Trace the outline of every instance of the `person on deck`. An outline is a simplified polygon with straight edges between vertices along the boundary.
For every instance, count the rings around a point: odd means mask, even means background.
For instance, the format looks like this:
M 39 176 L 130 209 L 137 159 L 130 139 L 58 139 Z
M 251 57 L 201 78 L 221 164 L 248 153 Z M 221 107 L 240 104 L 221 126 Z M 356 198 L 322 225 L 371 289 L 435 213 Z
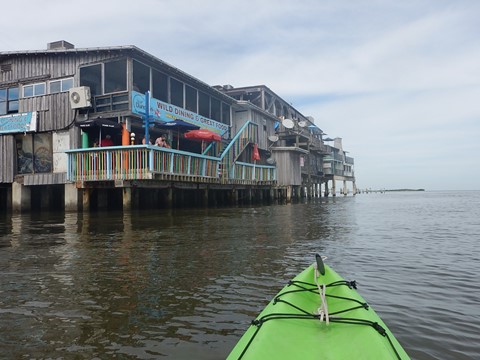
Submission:
M 110 135 L 106 135 L 106 137 L 105 138 L 101 140 L 100 146 L 103 147 L 110 146 L 114 146 L 113 140 L 112 140 Z
M 166 135 L 162 135 L 156 139 L 155 144 L 156 145 L 160 147 L 171 148 L 166 141 L 165 136 Z

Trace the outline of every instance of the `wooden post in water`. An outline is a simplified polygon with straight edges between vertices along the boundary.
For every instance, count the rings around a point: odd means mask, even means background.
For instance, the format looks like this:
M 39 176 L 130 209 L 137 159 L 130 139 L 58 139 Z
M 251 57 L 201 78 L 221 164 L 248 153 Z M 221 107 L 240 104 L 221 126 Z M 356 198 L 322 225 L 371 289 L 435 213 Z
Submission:
M 16 212 L 31 211 L 31 188 L 19 183 L 15 181 L 12 184 L 12 210 Z
M 238 190 L 234 188 L 231 191 L 231 197 L 232 205 L 238 205 L 239 196 L 238 195 Z
M 207 186 L 203 191 L 202 203 L 204 207 L 208 207 L 209 201 L 209 189 Z
M 286 198 L 287 202 L 291 202 L 292 196 L 292 190 L 293 192 L 292 186 L 287 186 L 286 191 Z
M 131 208 L 132 204 L 132 189 L 129 187 L 124 187 L 123 189 L 122 187 L 123 206 L 123 210 L 128 210 Z
M 174 188 L 170 187 L 168 189 L 167 187 L 165 201 L 166 208 L 172 208 L 173 206 L 173 189 Z
M 82 191 L 77 189 L 75 183 L 66 183 L 64 186 L 64 203 L 65 211 L 70 212 L 74 212 L 78 211 L 79 203 L 79 192 L 81 192 Z
M 326 180 L 324 184 L 324 191 L 325 197 L 328 197 L 329 193 L 329 187 L 328 180 Z

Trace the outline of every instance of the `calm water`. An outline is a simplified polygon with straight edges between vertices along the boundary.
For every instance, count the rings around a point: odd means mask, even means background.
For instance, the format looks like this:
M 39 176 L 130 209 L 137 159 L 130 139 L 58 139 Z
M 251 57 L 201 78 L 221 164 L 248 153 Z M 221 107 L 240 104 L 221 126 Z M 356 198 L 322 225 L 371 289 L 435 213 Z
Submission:
M 359 291 L 382 317 L 413 359 L 480 359 L 480 283 L 479 278 L 480 192 L 414 192 L 410 193 L 364 194 L 354 197 L 322 199 L 303 204 L 213 209 L 184 209 L 169 211 L 144 211 L 128 213 L 0 215 L 0 358 L 153 359 L 167 357 L 178 359 L 221 359 L 225 357 L 254 317 L 289 279 L 313 262 L 316 251 L 329 257 L 327 262 L 346 278 L 359 282 Z

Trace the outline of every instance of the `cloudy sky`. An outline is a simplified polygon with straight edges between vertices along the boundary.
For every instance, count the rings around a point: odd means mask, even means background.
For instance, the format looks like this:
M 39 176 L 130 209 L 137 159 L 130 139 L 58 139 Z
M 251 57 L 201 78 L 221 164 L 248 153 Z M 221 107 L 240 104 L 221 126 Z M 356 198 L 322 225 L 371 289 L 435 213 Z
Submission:
M 79 48 L 126 45 L 134 45 L 211 85 L 230 84 L 235 87 L 264 84 L 303 113 L 314 117 L 317 125 L 331 137 L 342 137 L 344 147 L 354 159 L 358 188 L 424 188 L 428 190 L 480 190 L 480 0 L 272 0 L 244 1 L 216 0 L 172 0 L 100 1 L 28 0 L 23 2 L 7 2 L 2 5 L 2 15 L 0 45 L 0 51 L 33 50 L 46 49 L 47 42 L 65 39 Z

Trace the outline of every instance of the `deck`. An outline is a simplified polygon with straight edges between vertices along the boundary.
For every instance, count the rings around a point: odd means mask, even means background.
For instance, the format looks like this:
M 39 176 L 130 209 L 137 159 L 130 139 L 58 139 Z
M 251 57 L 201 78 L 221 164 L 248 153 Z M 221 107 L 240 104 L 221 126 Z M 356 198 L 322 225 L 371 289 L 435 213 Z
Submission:
M 231 163 L 223 158 L 148 145 L 134 145 L 130 146 L 118 146 L 99 148 L 72 149 L 67 151 L 67 180 L 76 183 L 79 188 L 90 187 L 112 181 L 115 187 L 140 181 L 145 185 L 152 184 L 163 181 L 190 183 L 199 183 L 227 185 L 241 184 L 246 185 L 274 185 L 276 181 L 276 170 L 275 166 L 238 162 Z

